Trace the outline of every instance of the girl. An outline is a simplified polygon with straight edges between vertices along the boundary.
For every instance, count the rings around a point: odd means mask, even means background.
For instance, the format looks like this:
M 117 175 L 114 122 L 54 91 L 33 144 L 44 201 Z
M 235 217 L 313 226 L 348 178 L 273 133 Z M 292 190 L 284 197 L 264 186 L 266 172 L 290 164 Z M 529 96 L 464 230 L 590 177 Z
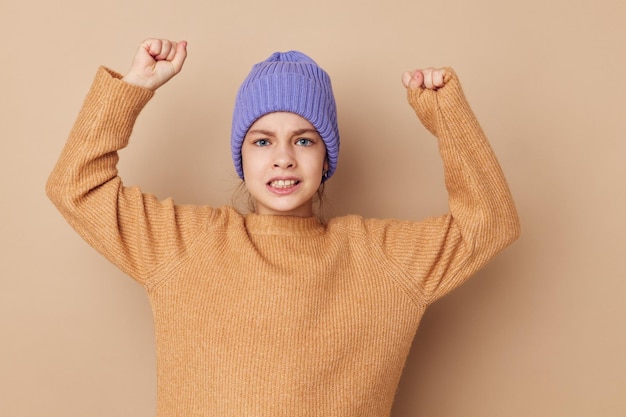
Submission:
M 321 184 L 331 178 L 337 166 L 339 143 L 335 105 L 329 77 L 312 59 L 298 52 L 277 53 L 254 66 L 238 92 L 233 118 L 231 142 L 235 168 L 255 202 L 255 211 L 245 216 L 231 207 L 180 206 L 124 186 L 117 174 L 118 151 L 127 145 L 136 117 L 157 89 L 180 71 L 186 58 L 186 43 L 152 39 L 141 44 L 129 72 L 123 77 L 108 69 L 100 68 L 59 160 L 47 183 L 47 193 L 64 216 L 83 238 L 145 288 L 153 308 L 157 343 L 158 416 L 343 416 L 389 416 L 402 369 L 421 318 L 427 306 L 455 288 L 519 236 L 518 217 L 500 167 L 463 94 L 458 79 L 451 69 L 424 69 L 402 74 L 409 102 L 426 128 L 438 138 L 449 196 L 450 214 L 420 222 L 366 219 L 356 216 L 337 217 L 323 224 L 314 216 L 312 202 Z

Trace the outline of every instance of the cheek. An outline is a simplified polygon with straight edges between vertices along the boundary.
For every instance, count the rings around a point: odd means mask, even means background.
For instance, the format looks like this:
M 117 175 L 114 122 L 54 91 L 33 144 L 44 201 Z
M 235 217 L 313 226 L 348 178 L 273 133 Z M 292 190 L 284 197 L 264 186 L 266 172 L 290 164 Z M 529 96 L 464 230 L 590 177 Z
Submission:
M 316 156 L 316 164 L 319 168 L 319 170 L 324 170 L 328 169 L 328 162 L 327 155 L 325 149 L 323 151 L 318 153 Z
M 244 172 L 244 177 L 246 176 L 246 172 L 253 173 L 258 167 L 260 165 L 258 156 L 255 157 L 254 152 L 247 151 L 242 149 L 241 155 L 242 161 L 242 168 Z

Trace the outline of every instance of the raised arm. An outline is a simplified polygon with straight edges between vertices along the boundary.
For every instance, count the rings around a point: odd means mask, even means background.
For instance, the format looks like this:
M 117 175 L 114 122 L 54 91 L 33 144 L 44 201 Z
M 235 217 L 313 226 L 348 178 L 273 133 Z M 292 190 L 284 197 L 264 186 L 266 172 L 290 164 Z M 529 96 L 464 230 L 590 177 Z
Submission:
M 86 241 L 132 277 L 143 283 L 164 258 L 181 255 L 200 221 L 196 211 L 175 206 L 171 200 L 159 201 L 152 195 L 144 194 L 136 187 L 124 187 L 117 171 L 118 151 L 127 145 L 137 117 L 156 89 L 180 71 L 186 55 L 186 44 L 166 41 L 147 40 L 139 48 L 130 71 L 125 77 L 104 68 L 99 69 L 94 81 L 59 159 L 46 184 L 47 194 L 64 217 Z
M 426 128 L 438 138 L 448 193 L 450 214 L 431 222 L 425 222 L 432 228 L 424 235 L 432 237 L 427 244 L 436 256 L 430 258 L 428 274 L 420 284 L 422 292 L 428 300 L 433 301 L 456 287 L 485 264 L 498 252 L 518 238 L 520 231 L 520 223 L 509 188 L 497 159 L 464 95 L 455 72 L 450 68 L 428 69 L 403 73 L 402 80 L 408 95 L 408 101 Z

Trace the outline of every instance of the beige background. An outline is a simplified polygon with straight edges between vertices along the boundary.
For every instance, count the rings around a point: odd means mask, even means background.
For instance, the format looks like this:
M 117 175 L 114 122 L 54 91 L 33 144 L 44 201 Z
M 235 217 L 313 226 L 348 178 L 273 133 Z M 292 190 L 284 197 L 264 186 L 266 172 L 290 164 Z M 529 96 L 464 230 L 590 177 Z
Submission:
M 421 324 L 399 390 L 393 416 L 546 416 L 589 417 L 626 415 L 625 302 L 626 194 L 624 161 L 626 154 L 626 3 L 622 0 L 502 0 L 394 1 L 349 0 L 105 1 L 68 0 L 1 2 L 0 123 L 2 141 L 0 227 L 0 417 L 154 416 L 155 395 L 154 348 L 150 307 L 140 287 L 115 269 L 78 238 L 46 199 L 43 188 L 99 64 L 125 72 L 139 42 L 149 35 L 189 40 L 190 55 L 183 73 L 159 92 L 140 117 L 131 146 L 123 152 L 120 170 L 127 183 L 140 183 L 144 190 L 185 203 L 227 204 L 237 183 L 230 159 L 228 138 L 234 93 L 252 64 L 276 50 L 299 49 L 311 54 L 332 76 L 339 108 L 342 148 L 339 170 L 328 186 L 328 213 L 418 219 L 447 210 L 437 146 L 407 107 L 399 75 L 412 67 L 450 65 L 456 68 L 471 103 L 498 154 L 518 204 L 523 223 L 523 237 L 464 286 L 430 308 Z

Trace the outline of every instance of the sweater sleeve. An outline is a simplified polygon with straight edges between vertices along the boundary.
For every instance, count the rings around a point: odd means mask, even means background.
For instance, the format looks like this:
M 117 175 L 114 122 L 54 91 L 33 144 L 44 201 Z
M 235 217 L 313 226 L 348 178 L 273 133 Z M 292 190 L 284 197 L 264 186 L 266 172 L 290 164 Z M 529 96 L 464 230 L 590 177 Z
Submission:
M 383 228 L 382 243 L 388 254 L 409 277 L 404 285 L 412 287 L 420 299 L 428 304 L 440 298 L 462 283 L 483 266 L 496 254 L 517 239 L 520 233 L 520 223 L 509 188 L 497 159 L 463 93 L 457 76 L 451 68 L 446 68 L 445 86 L 437 90 L 419 89 L 408 89 L 408 101 L 425 127 L 438 138 L 439 148 L 443 163 L 446 186 L 449 198 L 449 214 L 419 222 L 383 222 L 379 227 Z
M 65 146 L 46 184 L 46 192 L 51 200 L 73 228 L 92 246 L 120 268 L 143 285 L 148 284 L 151 273 L 166 261 L 184 256 L 186 248 L 192 240 L 202 221 L 202 209 L 175 205 L 170 199 L 159 201 L 152 195 L 144 194 L 136 187 L 124 187 L 117 171 L 118 151 L 127 145 L 137 117 L 154 93 L 149 90 L 129 85 L 120 80 L 120 75 L 101 66 L 98 71 Z

